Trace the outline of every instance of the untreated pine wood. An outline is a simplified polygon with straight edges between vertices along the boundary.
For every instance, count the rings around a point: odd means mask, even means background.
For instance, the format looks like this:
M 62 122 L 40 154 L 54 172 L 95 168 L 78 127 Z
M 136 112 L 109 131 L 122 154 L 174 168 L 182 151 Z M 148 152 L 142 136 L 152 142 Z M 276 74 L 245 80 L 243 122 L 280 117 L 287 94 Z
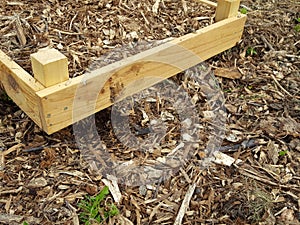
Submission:
M 41 114 L 43 129 L 50 134 L 55 132 L 77 121 L 95 113 L 113 104 L 117 95 L 121 93 L 121 89 L 126 88 L 122 97 L 129 96 L 162 80 L 170 77 L 197 64 L 202 60 L 205 60 L 221 52 L 234 46 L 240 40 L 246 18 L 245 14 L 238 17 L 234 17 L 226 19 L 212 25 L 199 30 L 176 39 L 170 42 L 146 51 L 132 57 L 125 59 L 102 68 L 86 76 L 80 76 L 63 83 L 38 91 L 37 94 L 39 98 L 42 110 Z
M 68 80 L 69 78 L 68 67 L 68 61 L 66 56 L 65 56 L 57 50 L 55 49 L 44 48 L 35 53 L 30 55 L 32 66 L 33 73 L 36 80 L 37 80 L 46 87 L 50 87 L 51 86 Z
M 28 73 L 21 67 L 10 58 L 2 51 L 0 49 L 0 82 L 4 88 L 8 96 L 29 116 L 37 125 L 42 126 L 40 116 L 39 99 L 36 92 L 45 88 L 38 82 Z
M 216 20 L 216 22 L 229 18 L 237 16 L 240 4 L 240 0 L 218 0 L 217 4 L 215 20 Z

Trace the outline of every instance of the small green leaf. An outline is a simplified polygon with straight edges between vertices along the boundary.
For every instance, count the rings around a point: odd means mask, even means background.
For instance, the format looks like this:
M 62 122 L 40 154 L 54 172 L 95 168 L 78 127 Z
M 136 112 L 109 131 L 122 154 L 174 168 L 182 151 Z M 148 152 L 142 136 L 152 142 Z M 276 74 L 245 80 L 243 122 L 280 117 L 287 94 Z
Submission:
M 248 56 L 251 55 L 249 56 L 257 55 L 257 52 L 254 47 L 249 47 L 246 51 L 246 55 Z
M 24 220 L 23 225 L 30 225 L 25 221 Z
M 296 21 L 300 23 L 300 18 L 297 18 Z
M 248 12 L 246 8 L 241 8 L 240 11 L 242 14 L 247 14 L 247 12 Z
M 109 193 L 109 189 L 106 185 L 97 195 L 92 197 L 87 195 L 83 201 L 82 199 L 78 205 L 80 209 L 81 207 L 81 212 L 79 215 L 80 220 L 86 225 L 88 225 L 93 221 L 102 222 L 106 220 L 108 218 L 116 215 L 120 212 L 114 204 L 108 204 L 105 200 L 107 196 Z
M 300 24 L 297 24 L 294 28 L 294 29 L 296 32 L 300 32 Z
M 279 152 L 279 156 L 283 156 L 287 154 L 288 151 L 286 149 L 285 151 L 281 151 Z

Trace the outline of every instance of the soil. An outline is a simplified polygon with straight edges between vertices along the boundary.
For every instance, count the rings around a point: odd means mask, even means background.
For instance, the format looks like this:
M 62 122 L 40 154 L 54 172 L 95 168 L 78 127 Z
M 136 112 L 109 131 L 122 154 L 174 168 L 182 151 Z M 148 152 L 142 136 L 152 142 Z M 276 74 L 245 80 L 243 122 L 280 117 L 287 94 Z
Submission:
M 193 150 L 186 161 L 179 165 L 169 157 L 166 164 L 174 169 L 157 182 L 149 179 L 147 185 L 130 186 L 120 181 L 119 188 L 123 199 L 117 204 L 120 214 L 108 220 L 103 224 L 186 224 L 300 224 L 300 79 L 299 66 L 300 33 L 295 27 L 299 25 L 300 5 L 295 1 L 254 1 L 246 0 L 241 3 L 247 10 L 248 18 L 242 40 L 234 47 L 210 59 L 202 65 L 209 65 L 217 76 L 214 80 L 208 79 L 209 85 L 201 85 L 188 78 L 187 74 L 179 74 L 169 81 L 181 86 L 184 91 L 189 94 L 191 101 L 200 112 L 199 123 L 196 127 L 200 128 L 198 145 L 192 145 Z M 95 196 L 104 186 L 105 162 L 113 166 L 113 161 L 94 156 L 94 167 L 89 164 L 89 158 L 82 153 L 104 150 L 115 160 L 123 162 L 133 161 L 145 165 L 151 165 L 170 153 L 180 142 L 180 134 L 182 127 L 180 111 L 176 111 L 176 105 L 156 93 L 165 93 L 166 86 L 154 86 L 150 96 L 140 101 L 128 100 L 132 107 L 120 112 L 129 116 L 129 125 L 124 132 L 123 121 L 114 121 L 113 113 L 118 107 L 123 108 L 126 102 L 121 102 L 114 108 L 109 108 L 100 112 L 95 115 L 95 127 L 91 126 L 94 117 L 88 118 L 77 124 L 80 129 L 85 131 L 80 140 L 74 137 L 79 134 L 71 126 L 51 135 L 47 135 L 36 126 L 5 94 L 1 92 L 0 111 L 0 147 L 2 151 L 0 156 L 0 224 L 21 224 L 25 221 L 31 224 L 78 224 L 78 216 L 81 211 L 78 204 L 86 195 Z M 160 146 L 152 146 L 150 132 L 153 126 L 160 135 L 160 126 L 155 128 L 154 120 L 163 121 L 168 135 L 162 137 Z M 214 92 L 215 102 L 225 102 L 214 109 L 205 90 L 214 86 L 218 82 L 224 96 L 224 101 L 218 92 Z M 213 146 L 218 148 L 218 141 L 222 140 L 219 155 L 211 157 L 211 163 L 205 159 L 212 154 L 200 146 L 206 146 L 210 139 L 218 137 Z M 145 147 L 142 151 L 136 151 L 139 146 L 122 146 L 129 130 L 136 142 Z M 226 126 L 219 126 L 210 118 L 223 115 L 222 105 L 227 109 Z M 123 176 L 126 181 L 133 173 L 124 170 L 124 164 L 117 164 L 115 176 Z M 89 129 L 97 129 L 102 143 L 94 136 L 89 136 Z M 181 221 L 181 206 L 187 208 Z M 137 175 L 143 175 L 143 171 L 139 170 Z M 189 111 L 187 104 L 183 102 L 184 107 Z M 194 138 L 186 135 L 185 139 Z M 110 195 L 111 201 L 116 196 Z

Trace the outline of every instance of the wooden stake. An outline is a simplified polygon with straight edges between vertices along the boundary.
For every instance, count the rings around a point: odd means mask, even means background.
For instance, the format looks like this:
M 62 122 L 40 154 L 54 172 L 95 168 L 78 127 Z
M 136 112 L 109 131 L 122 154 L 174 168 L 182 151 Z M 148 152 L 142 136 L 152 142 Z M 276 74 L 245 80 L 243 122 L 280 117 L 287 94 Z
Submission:
M 57 50 L 55 49 L 51 49 L 45 48 L 47 49 L 40 49 L 37 53 L 31 54 L 31 59 L 32 67 L 35 79 L 37 80 L 46 87 L 52 86 L 68 80 L 69 79 L 68 66 L 68 61 L 66 56 L 65 56 Z
M 217 5 L 215 21 L 216 19 L 216 23 L 217 22 L 222 20 L 225 19 L 237 16 L 239 8 L 240 2 L 240 0 L 218 0 Z

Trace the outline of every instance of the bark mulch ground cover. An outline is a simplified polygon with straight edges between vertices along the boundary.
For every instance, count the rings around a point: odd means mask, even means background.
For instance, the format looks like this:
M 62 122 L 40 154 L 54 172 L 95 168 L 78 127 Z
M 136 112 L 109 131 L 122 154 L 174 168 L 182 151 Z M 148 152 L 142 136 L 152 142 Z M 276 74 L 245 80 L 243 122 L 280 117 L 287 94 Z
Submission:
M 206 156 L 201 145 L 195 146 L 192 157 L 177 172 L 158 182 L 134 187 L 119 183 L 121 199 L 119 203 L 114 202 L 118 191 L 111 191 L 106 200 L 106 207 L 113 202 L 119 210 L 119 214 L 106 220 L 103 224 L 272 224 L 300 224 L 300 81 L 299 64 L 300 34 L 297 30 L 300 5 L 295 1 L 258 1 L 244 0 L 241 5 L 247 10 L 248 18 L 242 40 L 234 47 L 214 57 L 205 63 L 213 69 L 224 96 L 227 115 L 219 155 L 207 166 L 202 165 Z M 76 142 L 71 126 L 52 135 L 46 135 L 2 92 L 0 104 L 0 224 L 44 224 L 79 224 L 81 210 L 78 203 L 87 196 L 96 196 L 109 182 L 91 168 Z M 147 140 L 147 128 L 151 120 L 160 119 L 167 123 L 168 134 L 162 138 L 161 146 L 138 152 L 130 148 L 125 148 L 118 139 L 111 120 L 112 107 L 95 114 L 96 128 L 108 152 L 117 159 L 125 162 L 136 159 L 150 162 L 167 154 L 179 145 L 179 117 L 173 105 L 162 99 L 150 101 L 140 100 L 129 113 L 129 129 L 138 136 L 138 141 Z M 207 108 L 207 100 L 203 95 L 203 90 L 190 80 L 182 73 L 170 80 L 182 87 L 190 96 L 195 105 L 201 112 L 199 118 L 203 133 L 198 134 L 202 143 L 207 143 L 211 124 L 206 116 Z M 63 18 L 54 7 L 57 1 L 52 0 L 50 9 L 46 13 L 57 13 L 58 18 Z M 80 22 L 80 11 L 73 14 L 73 24 Z M 89 137 L 91 141 L 90 146 L 83 147 L 95 150 L 100 147 L 93 143 L 94 137 Z M 1 10 L 6 7 L 11 10 L 20 5 L 1 5 Z M 49 29 L 49 35 L 57 35 L 57 31 Z M 88 118 L 79 125 L 84 126 L 90 122 Z M 18 51 L 11 48 L 11 54 L 18 55 Z M 113 6 L 115 1 L 106 1 Z M 63 48 L 69 45 L 61 42 Z M 0 33 L 5 26 L 0 25 Z M 92 54 L 98 57 L 101 52 Z M 160 38 L 153 34 L 153 39 Z M 166 0 L 164 4 L 172 4 Z M 86 2 L 88 7 L 94 7 Z

